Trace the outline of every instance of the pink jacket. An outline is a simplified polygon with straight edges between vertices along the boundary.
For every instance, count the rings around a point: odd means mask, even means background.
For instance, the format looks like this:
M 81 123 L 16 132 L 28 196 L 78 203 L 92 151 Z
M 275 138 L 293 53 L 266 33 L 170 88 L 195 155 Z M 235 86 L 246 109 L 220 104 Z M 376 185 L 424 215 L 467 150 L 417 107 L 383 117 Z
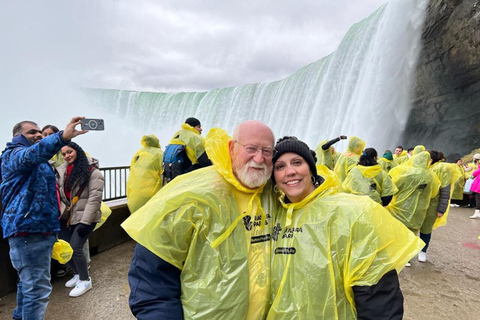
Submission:
M 475 171 L 474 170 L 473 174 L 472 174 L 475 178 L 472 184 L 470 189 L 471 191 L 476 193 L 480 193 L 480 178 L 477 176 L 480 176 L 480 168 Z

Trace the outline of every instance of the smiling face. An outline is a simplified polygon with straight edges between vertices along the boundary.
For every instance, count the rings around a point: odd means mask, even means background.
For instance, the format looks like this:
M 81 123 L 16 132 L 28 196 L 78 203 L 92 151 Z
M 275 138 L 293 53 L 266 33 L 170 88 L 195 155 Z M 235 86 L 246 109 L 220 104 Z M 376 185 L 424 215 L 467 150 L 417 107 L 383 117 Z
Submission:
M 32 123 L 26 123 L 22 124 L 21 134 L 32 144 L 38 143 L 43 137 L 40 128 L 36 125 Z
M 229 149 L 232 162 L 232 170 L 235 176 L 242 185 L 248 188 L 253 189 L 260 187 L 267 182 L 271 175 L 272 169 L 272 157 L 265 156 L 261 149 L 264 148 L 273 148 L 274 142 L 274 137 L 270 128 L 261 122 L 257 121 L 248 121 L 239 125 L 234 135 L 234 139 L 229 142 Z M 255 154 L 249 153 L 244 145 L 254 146 L 259 148 Z
M 76 150 L 68 146 L 64 146 L 61 150 L 62 156 L 63 154 L 64 159 L 68 164 L 72 164 L 76 159 L 77 158 L 77 154 Z
M 311 177 L 312 175 L 308 164 L 303 157 L 295 153 L 288 152 L 282 155 L 276 162 L 273 169 L 275 181 L 278 187 L 288 198 L 293 203 L 300 202 L 312 192 L 313 192 L 315 188 L 312 182 Z

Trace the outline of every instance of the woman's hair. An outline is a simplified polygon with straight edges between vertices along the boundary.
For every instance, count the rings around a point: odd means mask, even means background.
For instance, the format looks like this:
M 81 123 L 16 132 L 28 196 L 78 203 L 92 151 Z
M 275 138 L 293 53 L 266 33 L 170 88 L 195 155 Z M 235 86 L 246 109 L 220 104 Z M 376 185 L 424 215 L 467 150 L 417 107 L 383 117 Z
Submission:
M 427 150 L 430 154 L 432 160 L 431 165 L 432 165 L 438 162 L 443 160 L 444 158 L 444 157 L 443 153 L 435 150 Z
M 377 165 L 378 164 L 376 160 L 377 155 L 378 155 L 376 150 L 373 148 L 365 148 L 360 158 L 358 164 L 361 165 L 366 166 L 370 166 Z
M 65 188 L 68 190 L 72 190 L 72 188 L 76 183 L 83 184 L 90 176 L 90 166 L 86 154 L 80 146 L 74 142 L 70 142 L 67 146 L 72 148 L 77 152 L 77 156 L 73 164 L 73 168 L 69 176 L 67 181 L 65 183 Z
M 41 131 L 42 131 L 42 134 L 46 129 L 50 129 L 49 128 L 55 133 L 59 132 L 59 130 L 56 126 L 52 125 L 47 125 L 43 127 Z

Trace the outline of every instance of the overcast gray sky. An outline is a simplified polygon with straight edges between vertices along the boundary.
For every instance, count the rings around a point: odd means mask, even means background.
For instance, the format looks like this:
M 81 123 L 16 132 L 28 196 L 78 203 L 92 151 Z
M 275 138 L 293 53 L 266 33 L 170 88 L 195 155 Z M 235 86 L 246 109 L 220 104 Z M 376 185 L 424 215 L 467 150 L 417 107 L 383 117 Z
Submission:
M 0 85 L 13 91 L 20 83 L 24 89 L 39 83 L 54 85 L 70 83 L 76 86 L 82 86 L 147 91 L 175 92 L 180 91 L 204 91 L 216 88 L 238 86 L 249 83 L 266 82 L 282 79 L 300 68 L 329 54 L 335 49 L 350 26 L 368 16 L 386 1 L 382 0 L 319 0 L 266 0 L 219 1 L 179 0 L 150 1 L 146 0 L 123 1 L 2 1 L 0 5 L 0 35 L 3 43 L 0 58 L 2 73 Z

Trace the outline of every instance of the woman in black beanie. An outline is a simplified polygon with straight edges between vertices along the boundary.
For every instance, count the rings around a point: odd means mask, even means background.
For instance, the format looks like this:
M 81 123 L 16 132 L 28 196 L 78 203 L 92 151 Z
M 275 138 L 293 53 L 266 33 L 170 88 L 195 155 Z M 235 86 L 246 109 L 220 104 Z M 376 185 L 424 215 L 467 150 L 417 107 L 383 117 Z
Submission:
M 367 198 L 338 192 L 339 186 L 334 173 L 324 166 L 315 166 L 315 155 L 305 143 L 294 137 L 284 137 L 278 141 L 275 148 L 278 152 L 273 159 L 273 173 L 272 178 L 282 206 L 277 213 L 273 228 L 271 278 L 273 303 L 266 319 L 401 319 L 403 315 L 403 297 L 399 287 L 397 274 L 422 247 L 422 243 L 407 229 L 381 206 Z

